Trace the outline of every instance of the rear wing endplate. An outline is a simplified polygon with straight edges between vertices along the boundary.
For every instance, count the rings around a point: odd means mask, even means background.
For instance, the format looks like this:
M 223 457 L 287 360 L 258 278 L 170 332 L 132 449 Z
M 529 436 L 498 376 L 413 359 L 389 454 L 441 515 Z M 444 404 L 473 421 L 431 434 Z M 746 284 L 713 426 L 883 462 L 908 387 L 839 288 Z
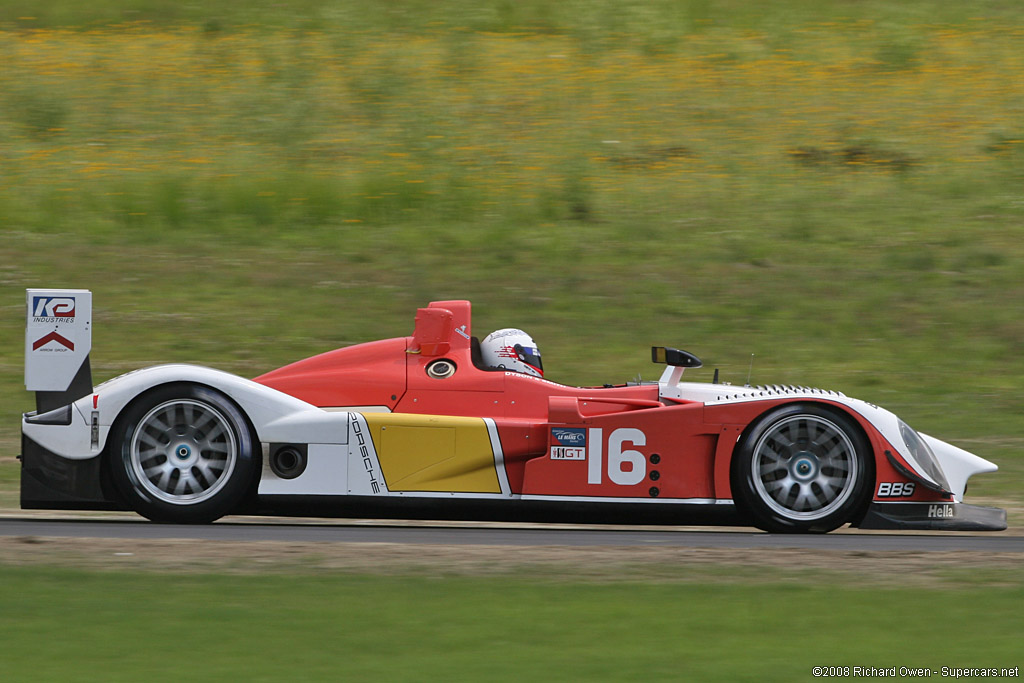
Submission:
M 90 394 L 93 389 L 89 356 L 91 349 L 92 296 L 90 291 L 78 289 L 27 289 L 26 294 L 25 384 L 27 390 L 36 392 L 36 407 L 39 414 L 62 407 Z

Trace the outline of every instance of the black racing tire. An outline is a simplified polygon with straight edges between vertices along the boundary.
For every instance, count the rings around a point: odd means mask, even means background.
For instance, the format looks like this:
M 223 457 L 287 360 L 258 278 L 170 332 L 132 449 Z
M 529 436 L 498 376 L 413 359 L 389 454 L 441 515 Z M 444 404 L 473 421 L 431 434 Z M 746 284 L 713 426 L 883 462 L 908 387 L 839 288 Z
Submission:
M 241 410 L 222 393 L 206 387 L 190 384 L 173 384 L 160 387 L 139 397 L 119 417 L 109 437 L 107 451 L 112 479 L 116 488 L 129 507 L 152 521 L 170 523 L 208 523 L 234 511 L 256 484 L 261 465 L 259 443 Z
M 751 425 L 738 442 L 731 464 L 731 483 L 734 500 L 740 510 L 748 514 L 755 526 L 765 531 L 781 533 L 824 533 L 861 518 L 870 501 L 875 479 L 875 465 L 869 441 L 857 423 L 844 413 L 821 405 L 808 403 L 783 406 L 764 415 Z

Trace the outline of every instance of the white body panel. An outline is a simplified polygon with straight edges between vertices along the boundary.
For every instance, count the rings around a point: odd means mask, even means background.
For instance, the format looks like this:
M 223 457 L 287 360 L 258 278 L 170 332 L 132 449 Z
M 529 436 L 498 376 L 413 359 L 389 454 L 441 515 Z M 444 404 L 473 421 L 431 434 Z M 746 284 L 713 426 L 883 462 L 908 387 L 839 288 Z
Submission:
M 252 422 L 260 441 L 346 444 L 348 437 L 348 412 L 329 412 L 276 390 L 229 373 L 194 365 L 177 364 L 157 366 L 136 371 L 117 377 L 95 388 L 93 394 L 74 402 L 73 423 L 67 427 L 34 424 L 23 420 L 23 432 L 55 454 L 71 459 L 85 459 L 96 456 L 103 448 L 113 422 L 128 403 L 147 390 L 169 383 L 189 382 L 208 386 L 222 392 L 235 401 Z M 91 413 L 97 412 L 99 437 L 95 445 L 90 444 Z
M 87 459 L 97 456 L 101 450 L 100 446 L 95 447 L 91 446 L 91 426 L 87 417 L 86 406 L 91 406 L 91 399 L 87 397 L 75 403 L 71 411 L 71 425 L 50 425 L 29 423 L 22 419 L 22 432 L 49 451 L 69 459 Z M 105 440 L 109 427 L 99 429 L 101 434 Z
M 968 479 L 975 474 L 993 472 L 998 471 L 998 466 L 980 457 L 953 445 L 922 433 L 918 433 L 934 453 L 942 468 L 956 501 L 962 503 Z
M 92 294 L 87 290 L 27 289 L 26 294 L 25 385 L 28 391 L 66 391 L 91 351 Z
M 347 488 L 339 492 L 355 495 L 387 495 L 388 491 L 372 438 L 365 418 L 359 413 L 346 413 L 350 428 L 351 440 L 349 447 Z
M 273 472 L 268 461 L 264 459 L 262 474 L 258 490 L 259 495 L 337 495 L 347 492 L 349 447 L 332 444 L 309 444 L 307 453 L 308 463 L 301 475 L 292 479 L 282 479 Z

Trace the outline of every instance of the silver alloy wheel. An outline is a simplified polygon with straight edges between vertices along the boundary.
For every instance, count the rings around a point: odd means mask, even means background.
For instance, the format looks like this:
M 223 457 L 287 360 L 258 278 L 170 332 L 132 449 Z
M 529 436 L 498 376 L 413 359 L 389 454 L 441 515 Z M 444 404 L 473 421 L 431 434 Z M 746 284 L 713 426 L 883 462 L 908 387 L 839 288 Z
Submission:
M 821 416 L 809 414 L 800 414 L 783 419 L 769 427 L 756 443 L 751 460 L 752 478 L 757 493 L 763 502 L 779 514 L 789 519 L 809 521 L 823 518 L 842 506 L 854 492 L 858 478 L 857 454 L 853 442 L 847 433 L 833 422 Z
M 130 468 L 139 484 L 145 492 L 163 501 L 178 505 L 196 504 L 211 498 L 227 483 L 235 467 L 239 451 L 236 437 L 229 421 L 221 412 L 208 403 L 187 399 L 175 399 L 157 405 L 142 418 L 132 435 L 128 456 Z

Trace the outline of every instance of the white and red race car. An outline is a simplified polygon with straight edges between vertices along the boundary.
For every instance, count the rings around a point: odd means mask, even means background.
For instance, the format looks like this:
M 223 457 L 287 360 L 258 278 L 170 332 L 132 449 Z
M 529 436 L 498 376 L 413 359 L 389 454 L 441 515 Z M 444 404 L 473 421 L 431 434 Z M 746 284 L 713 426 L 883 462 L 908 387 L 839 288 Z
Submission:
M 93 387 L 89 370 L 91 294 L 84 290 L 29 290 L 27 294 L 26 387 L 36 392 L 37 410 L 23 416 L 21 507 L 41 509 L 131 509 L 154 521 L 203 523 L 243 513 L 681 523 L 704 520 L 749 523 L 773 532 L 825 532 L 844 525 L 880 529 L 997 530 L 1006 528 L 1006 511 L 963 503 L 968 477 L 998 469 L 987 460 L 914 430 L 887 410 L 837 392 L 790 386 L 759 387 L 680 382 L 684 370 L 702 365 L 694 355 L 667 347 L 652 348 L 652 360 L 668 364 L 659 381 L 597 387 L 566 386 L 527 374 L 485 367 L 473 331 L 469 301 L 439 301 L 417 311 L 413 336 L 360 344 L 314 356 L 250 380 L 205 367 L 176 364 L 140 369 Z

